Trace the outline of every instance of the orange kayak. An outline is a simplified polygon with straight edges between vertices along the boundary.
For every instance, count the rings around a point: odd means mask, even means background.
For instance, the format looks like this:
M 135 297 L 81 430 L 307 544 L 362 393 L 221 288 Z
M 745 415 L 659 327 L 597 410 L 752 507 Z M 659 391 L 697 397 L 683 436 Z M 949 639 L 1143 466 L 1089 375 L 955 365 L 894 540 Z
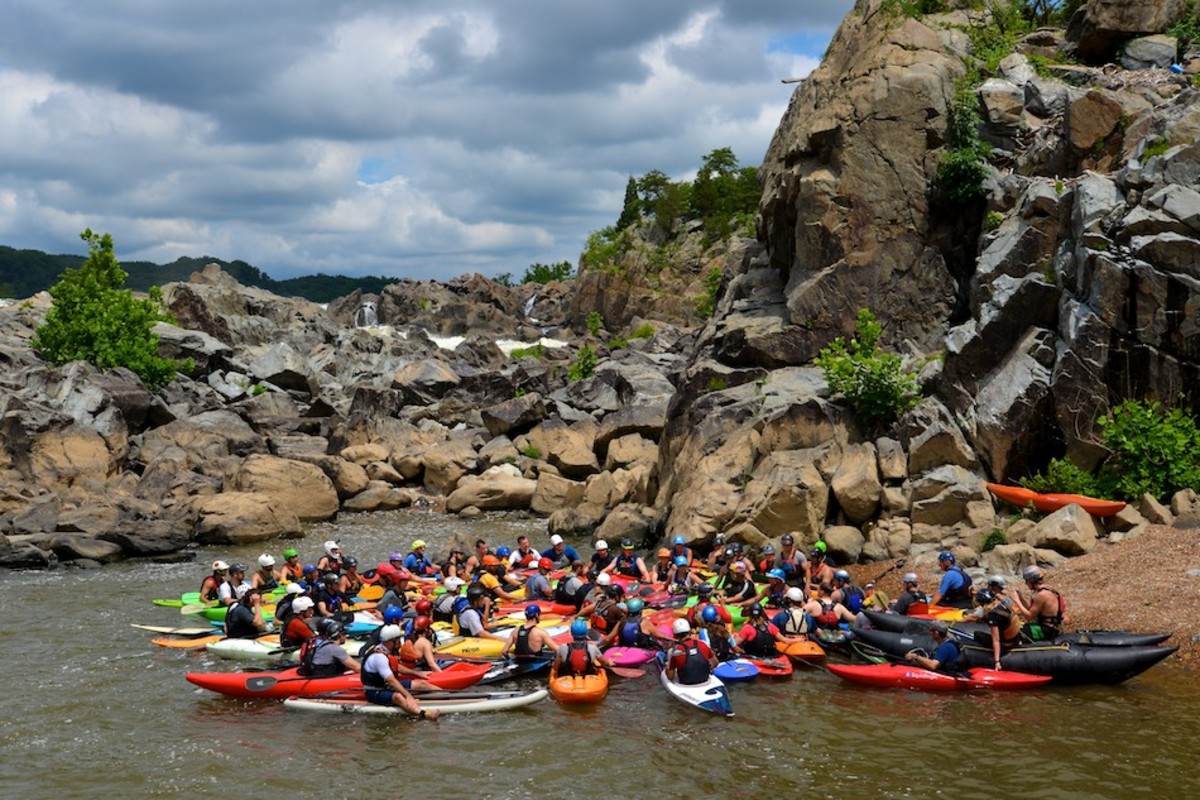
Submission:
M 1043 494 L 1018 486 L 1010 486 L 992 483 L 986 483 L 988 490 L 996 497 L 1011 504 L 1026 508 L 1030 507 L 1045 513 L 1051 513 L 1072 504 L 1079 506 L 1093 516 L 1108 517 L 1117 514 L 1126 506 L 1126 502 L 1098 499 L 1076 494 L 1054 493 Z
M 781 642 L 776 643 L 777 650 L 791 659 L 799 661 L 814 661 L 823 660 L 826 655 L 824 650 L 817 642 L 807 641 L 789 643 Z
M 595 674 L 583 676 L 564 675 L 560 676 L 552 672 L 549 681 L 549 690 L 551 695 L 562 704 L 580 704 L 601 702 L 606 695 L 608 688 L 608 679 L 606 670 L 601 670 Z

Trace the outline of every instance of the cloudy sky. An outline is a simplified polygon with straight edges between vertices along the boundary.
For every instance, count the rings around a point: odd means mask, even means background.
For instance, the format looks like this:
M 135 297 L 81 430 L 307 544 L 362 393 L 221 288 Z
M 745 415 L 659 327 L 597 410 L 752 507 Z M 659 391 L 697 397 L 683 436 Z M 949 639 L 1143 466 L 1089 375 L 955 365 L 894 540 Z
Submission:
M 184 255 L 246 260 L 278 279 L 314 272 L 443 279 L 467 272 L 520 274 L 532 262 L 575 261 L 589 232 L 616 221 L 627 177 L 658 168 L 677 179 L 690 178 L 704 153 L 730 145 L 743 164 L 758 165 L 793 89 L 779 78 L 803 76 L 814 66 L 852 0 L 609 0 L 585 3 L 572 0 L 271 0 L 174 3 L 157 0 L 9 0 L 0 31 L 0 244 L 67 254 L 85 252 L 77 233 L 88 227 L 113 234 L 120 259 L 166 262 Z

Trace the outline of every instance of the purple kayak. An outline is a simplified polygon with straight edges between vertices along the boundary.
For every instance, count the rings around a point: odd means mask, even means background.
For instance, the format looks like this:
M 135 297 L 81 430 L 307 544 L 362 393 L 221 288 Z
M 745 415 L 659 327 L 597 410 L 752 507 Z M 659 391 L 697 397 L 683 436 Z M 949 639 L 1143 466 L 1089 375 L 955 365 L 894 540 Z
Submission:
M 636 667 L 648 663 L 654 659 L 656 651 L 648 649 L 632 647 L 612 647 L 605 651 L 604 655 L 617 667 Z

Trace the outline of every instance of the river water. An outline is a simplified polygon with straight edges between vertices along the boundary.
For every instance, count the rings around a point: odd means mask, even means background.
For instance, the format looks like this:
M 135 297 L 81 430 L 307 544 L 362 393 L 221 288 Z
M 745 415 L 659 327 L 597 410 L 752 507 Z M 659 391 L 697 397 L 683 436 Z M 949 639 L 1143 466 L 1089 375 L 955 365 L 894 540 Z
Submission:
M 602 706 L 568 709 L 548 700 L 523 710 L 497 714 L 449 715 L 438 722 L 285 712 L 278 702 L 231 700 L 197 689 L 183 679 L 186 671 L 237 668 L 205 654 L 162 650 L 129 623 L 194 626 L 200 624 L 149 601 L 196 589 L 212 558 L 252 562 L 262 548 L 200 549 L 195 564 L 120 564 L 93 571 L 13 572 L 0 574 L 7 612 L 0 621 L 0 672 L 5 684 L 0 729 L 0 798 L 105 798 L 130 797 L 324 798 L 359 797 L 468 798 L 681 796 L 691 798 L 847 797 L 912 798 L 1155 798 L 1200 796 L 1200 771 L 1194 751 L 1200 739 L 1200 703 L 1191 674 L 1167 662 L 1118 687 L 1057 687 L 1021 693 L 941 695 L 871 690 L 847 685 L 817 668 L 800 668 L 791 680 L 732 686 L 735 719 L 717 718 L 686 707 L 666 695 L 652 673 L 637 680 L 616 680 Z M 545 540 L 544 521 L 496 516 L 470 521 L 430 512 L 406 511 L 346 517 L 336 524 L 315 526 L 299 548 L 304 560 L 315 560 L 323 540 L 336 537 L 364 568 L 421 536 L 439 552 L 455 533 L 511 546 L 522 532 L 540 546 Z

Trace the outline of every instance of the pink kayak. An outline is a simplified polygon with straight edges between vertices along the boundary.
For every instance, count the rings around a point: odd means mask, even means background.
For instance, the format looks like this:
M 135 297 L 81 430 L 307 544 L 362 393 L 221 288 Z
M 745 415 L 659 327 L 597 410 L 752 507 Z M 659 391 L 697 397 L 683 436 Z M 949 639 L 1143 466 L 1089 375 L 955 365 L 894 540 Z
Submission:
M 604 655 L 613 662 L 616 667 L 637 667 L 654 660 L 656 650 L 633 647 L 612 647 L 605 651 Z

